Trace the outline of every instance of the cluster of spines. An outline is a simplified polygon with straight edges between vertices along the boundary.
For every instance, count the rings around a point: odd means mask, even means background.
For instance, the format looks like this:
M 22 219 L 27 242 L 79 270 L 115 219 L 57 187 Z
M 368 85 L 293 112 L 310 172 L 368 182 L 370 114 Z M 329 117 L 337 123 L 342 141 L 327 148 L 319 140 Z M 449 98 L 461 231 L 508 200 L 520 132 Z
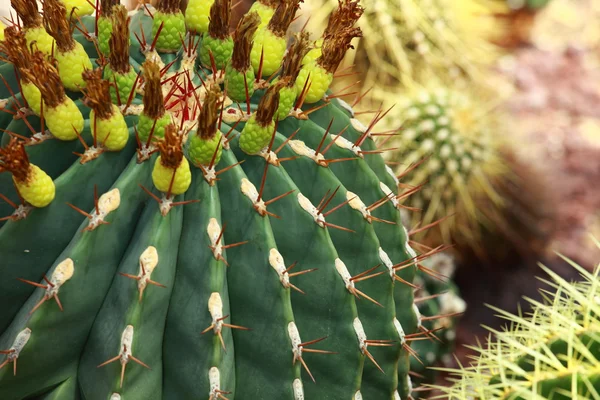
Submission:
M 291 343 L 295 377 L 289 388 L 295 398 L 303 398 L 300 365 L 314 378 L 302 353 L 331 353 L 327 350 L 312 349 L 307 347 L 325 339 L 321 338 L 303 342 L 300 338 L 299 327 L 309 332 L 323 329 L 313 325 L 319 321 L 302 318 L 302 324 L 294 320 L 292 301 L 299 310 L 311 306 L 316 299 L 309 296 L 297 298 L 290 293 L 290 289 L 302 293 L 306 290 L 301 283 L 290 283 L 290 278 L 312 272 L 312 268 L 291 272 L 296 263 L 288 265 L 283 260 L 283 254 L 295 251 L 288 248 L 277 248 L 283 245 L 277 237 L 299 237 L 303 229 L 309 229 L 313 238 L 318 238 L 319 249 L 315 249 L 313 263 L 327 265 L 329 283 L 345 291 L 343 320 L 353 326 L 350 331 L 344 330 L 343 324 L 334 328 L 343 337 L 358 339 L 358 354 L 355 349 L 339 348 L 334 349 L 352 357 L 355 373 L 371 375 L 370 367 L 388 373 L 385 385 L 380 387 L 374 383 L 363 382 L 365 392 L 395 391 L 396 372 L 402 380 L 398 389 L 404 398 L 409 390 L 406 371 L 406 359 L 402 358 L 399 363 L 403 365 L 398 371 L 398 358 L 402 357 L 400 348 L 409 349 L 408 343 L 422 333 L 405 335 L 415 323 L 412 308 L 405 310 L 401 304 L 412 300 L 412 289 L 409 282 L 412 278 L 414 266 L 424 258 L 416 256 L 409 245 L 406 230 L 404 234 L 398 233 L 400 198 L 389 189 L 395 179 L 378 159 L 370 156 L 382 152 L 375 148 L 370 136 L 374 123 L 367 128 L 350 116 L 344 102 L 325 103 L 307 111 L 300 108 L 311 92 L 316 101 L 322 99 L 329 84 L 321 85 L 316 95 L 310 91 L 310 80 L 306 79 L 295 105 L 298 118 L 287 118 L 280 122 L 289 137 L 283 137 L 276 128 L 277 124 L 273 118 L 279 108 L 279 91 L 290 82 L 285 77 L 270 86 L 254 114 L 250 112 L 251 100 L 247 97 L 247 111 L 238 111 L 235 105 L 224 110 L 225 100 L 205 82 L 210 80 L 209 70 L 203 82 L 196 86 L 190 79 L 191 71 L 182 62 L 180 71 L 174 73 L 168 72 L 170 66 L 157 59 L 155 50 L 168 50 L 174 34 L 179 31 L 179 22 L 172 25 L 156 17 L 151 25 L 159 24 L 154 35 L 152 45 L 140 41 L 140 47 L 144 52 L 148 63 L 157 63 L 161 76 L 161 87 L 170 87 L 164 95 L 164 101 L 167 105 L 179 97 L 179 102 L 197 99 L 193 113 L 185 107 L 173 114 L 174 121 L 164 127 L 164 136 L 158 140 L 154 149 L 142 154 L 143 146 L 139 146 L 137 159 L 126 166 L 133 152 L 132 140 L 127 141 L 122 149 L 90 158 L 94 163 L 76 163 L 66 173 L 71 179 L 77 170 L 77 179 L 81 182 L 94 176 L 89 165 L 110 170 L 108 182 L 116 181 L 112 189 L 99 197 L 94 193 L 95 207 L 89 214 L 73 203 L 69 205 L 87 217 L 82 233 L 76 235 L 68 251 L 70 257 L 64 258 L 51 250 L 46 256 L 47 260 L 59 259 L 44 279 L 45 283 L 35 283 L 35 271 L 27 271 L 29 279 L 21 278 L 45 292 L 39 301 L 30 310 L 38 310 L 46 300 L 54 299 L 59 307 L 53 318 L 61 319 L 60 309 L 69 304 L 89 285 L 96 286 L 98 293 L 108 291 L 115 293 L 128 292 L 124 288 L 132 285 L 125 279 L 111 284 L 101 270 L 94 270 L 94 265 L 112 245 L 116 249 L 107 263 L 126 277 L 134 279 L 137 283 L 136 301 L 126 305 L 103 306 L 97 319 L 92 315 L 82 322 L 80 329 L 93 325 L 97 326 L 112 315 L 123 315 L 110 308 L 121 308 L 127 317 L 118 336 L 117 356 L 109 357 L 108 362 L 120 360 L 121 377 L 114 391 L 119 391 L 123 383 L 126 366 L 132 361 L 144 366 L 152 366 L 146 357 L 138 357 L 139 344 L 137 329 L 142 320 L 138 303 L 144 300 L 143 292 L 148 284 L 157 286 L 156 293 L 167 299 L 174 287 L 174 258 L 185 258 L 191 255 L 166 250 L 176 248 L 180 236 L 183 240 L 188 235 L 183 235 L 180 228 L 178 233 L 170 234 L 169 226 L 182 224 L 185 210 L 192 209 L 199 198 L 205 199 L 201 207 L 207 207 L 208 197 L 212 198 L 213 207 L 210 213 L 197 211 L 192 214 L 205 221 L 200 226 L 206 225 L 213 259 L 218 263 L 226 263 L 223 249 L 236 247 L 245 242 L 239 232 L 245 232 L 251 236 L 258 235 L 264 238 L 268 251 L 250 246 L 243 246 L 245 258 L 269 265 L 276 271 L 277 284 L 270 289 L 274 298 L 284 299 L 278 321 L 284 321 L 288 338 L 280 338 L 282 343 Z M 94 141 L 94 148 L 101 147 L 109 150 L 107 141 L 112 137 L 112 130 L 104 135 L 99 135 L 98 122 L 102 115 L 122 117 L 121 112 L 131 112 L 139 78 L 143 83 L 145 71 L 138 77 L 126 99 L 117 99 L 121 108 L 109 107 L 101 102 L 108 101 L 106 92 L 108 84 L 117 82 L 104 81 L 91 69 L 81 77 L 91 85 L 84 90 L 86 103 L 95 111 L 89 125 L 95 124 L 96 128 L 89 127 Z M 253 327 L 251 323 L 238 325 L 224 323 L 225 302 L 221 308 L 217 299 L 225 295 L 223 281 L 219 284 L 210 279 L 211 285 L 207 309 L 212 319 L 211 328 L 219 340 L 218 347 L 223 349 L 230 340 L 221 336 L 223 326 L 233 328 L 253 328 L 260 337 L 270 332 L 271 326 Z M 322 53 L 316 65 L 325 65 L 328 74 L 332 74 L 343 55 L 341 51 L 349 47 L 350 40 L 360 32 L 351 27 L 355 20 L 351 18 L 339 35 L 335 32 L 325 38 Z M 185 136 L 191 141 L 198 137 L 206 142 L 213 139 L 214 124 L 223 132 L 223 144 L 214 147 L 210 163 L 206 165 L 207 156 L 202 156 L 198 161 L 197 169 L 183 166 L 183 173 L 178 174 L 182 164 L 187 163 L 183 148 Z M 97 361 L 95 355 L 106 352 L 108 345 L 102 335 L 102 328 L 94 328 L 88 347 L 94 351 L 86 352 L 82 361 L 85 365 Z M 36 327 L 47 315 L 37 311 L 27 324 L 26 333 L 16 335 L 15 344 L 10 361 L 16 362 L 25 345 L 21 338 L 39 331 Z M 220 208 L 236 211 L 234 221 L 228 221 L 228 233 L 223 232 L 225 228 L 220 228 L 220 211 L 215 203 L 219 199 L 218 186 L 233 193 L 237 192 L 237 196 L 222 195 Z M 240 275 L 231 282 L 230 293 L 249 293 L 248 284 L 256 285 L 244 279 L 244 274 L 251 274 L 252 270 L 236 262 Z M 385 305 L 365 293 L 382 287 L 382 278 L 372 279 L 385 274 L 374 270 L 383 265 L 390 280 L 383 291 L 388 296 Z M 103 245 L 90 253 L 86 244 L 108 229 L 124 233 L 122 237 L 109 238 Z M 220 370 L 213 364 L 208 371 L 213 399 L 222 396 L 224 386 L 219 380 Z M 142 210 L 141 204 L 147 193 L 157 200 L 155 207 L 144 207 L 140 225 L 135 232 L 135 240 L 129 248 L 126 238 L 134 235 L 134 221 Z M 57 180 L 56 185 L 60 200 L 75 199 L 71 192 L 63 190 L 71 183 L 62 175 Z M 287 224 L 281 225 L 278 221 L 290 210 L 296 210 L 298 227 L 291 227 Z M 235 339 L 240 341 L 239 351 L 252 348 L 251 336 L 245 336 L 243 331 Z M 257 126 L 262 128 L 252 146 L 245 147 L 242 143 L 253 134 L 253 116 Z M 353 249 L 362 249 L 369 256 L 345 264 L 340 258 L 352 258 Z M 284 360 L 290 349 L 264 347 L 264 356 L 274 356 L 268 352 L 279 353 Z M 312 182 L 305 182 L 306 170 L 315 170 L 321 185 L 314 187 Z M 88 155 L 95 150 L 84 143 L 82 129 L 74 130 L 75 137 L 67 139 L 80 139 Z M 79 308 L 83 309 L 86 305 L 100 308 L 99 298 L 91 295 Z M 169 2 L 156 12 L 175 15 L 178 20 L 178 13 Z M 372 204 L 368 205 L 355 194 L 341 187 L 346 185 L 360 192 Z M 192 127 L 185 128 L 187 122 L 193 123 L 199 114 L 206 125 L 198 124 L 195 133 Z M 355 184 L 354 175 L 367 174 L 370 183 Z M 195 52 L 193 42 L 184 42 L 184 56 Z M 385 339 L 370 339 L 367 334 L 371 329 L 388 338 Z M 151 175 L 157 189 L 164 194 L 161 198 L 149 189 Z M 220 73 L 211 60 L 212 78 L 217 81 Z M 354 383 L 353 394 L 355 399 L 360 398 L 361 387 Z M 56 102 L 48 93 L 43 105 L 50 107 Z M 289 20 L 288 9 L 297 6 L 291 1 L 282 12 Z M 143 161 L 157 151 L 161 153 L 151 163 Z M 53 71 L 50 63 L 42 64 L 44 74 Z M 289 168 L 279 168 L 285 160 L 295 160 Z M 219 151 L 222 151 L 220 170 L 215 171 Z M 407 285 L 403 291 L 394 290 L 395 281 L 400 285 Z M 241 168 L 235 157 L 253 167 Z M 291 75 L 301 74 L 297 66 L 289 71 Z M 234 239 L 228 246 L 223 243 L 228 235 Z M 18 322 L 10 326 L 23 326 L 24 321 L 20 316 Z M 395 292 L 402 292 L 396 301 L 390 297 Z M 146 145 L 152 143 L 153 124 Z M 370 359 L 372 367 L 363 366 L 365 358 Z M 240 132 L 235 130 L 237 123 L 245 124 Z M 87 195 L 78 200 L 83 204 L 91 197 Z M 139 264 L 139 272 L 132 271 L 130 266 Z M 77 351 L 83 344 L 73 344 L 72 351 Z M 355 303 L 354 297 L 366 299 L 366 302 Z M 369 290 L 356 288 L 358 282 L 366 286 Z M 81 263 L 77 261 L 86 253 L 87 261 Z M 380 347 L 391 349 L 379 352 L 371 350 Z M 35 347 L 40 346 L 43 342 L 38 335 Z M 102 191 L 110 189 L 110 185 L 104 182 Z M 405 243 L 399 248 L 397 240 L 403 238 Z M 114 25 L 112 36 L 121 32 Z M 215 267 L 224 275 L 223 264 Z M 161 267 L 151 276 L 160 259 Z M 328 193 L 316 189 L 332 187 Z M 52 210 L 62 204 L 56 202 L 51 204 Z M 376 353 L 380 353 L 384 359 L 377 361 Z M 198 247 L 195 243 L 189 243 L 186 248 Z M 122 255 L 128 247 L 126 258 L 120 261 Z M 351 166 L 351 160 L 357 160 L 358 166 Z M 391 259 L 404 259 L 395 265 Z M 238 311 L 236 319 L 246 318 Z M 92 378 L 88 375 L 81 380 L 88 382 Z M 21 299 L 26 300 L 25 292 L 21 291 Z M 390 324 L 380 324 L 380 317 Z M 117 181 L 118 172 L 126 169 Z M 311 286 L 310 280 L 303 280 L 304 284 Z M 339 244 L 349 242 L 347 249 Z M 65 100 L 69 97 L 58 96 L 58 100 Z M 251 182 L 260 183 L 260 190 Z M 270 169 L 269 184 L 265 183 Z M 167 36 L 161 42 L 160 38 L 163 33 Z M 315 121 L 328 129 L 319 128 Z M 142 343 L 147 341 L 148 335 L 141 334 L 145 339 Z M 301 57 L 301 50 L 293 56 Z M 344 254 L 336 254 L 343 247 Z M 323 110 L 333 111 L 333 117 L 328 113 Z M 43 116 L 42 120 L 50 119 L 48 115 Z M 354 139 L 354 143 L 341 135 Z M 349 390 L 347 386 L 336 390 Z M 155 166 L 152 174 L 149 165 Z M 395 302 L 400 312 L 396 314 Z M 86 39 L 94 36 L 83 34 Z M 231 171 L 217 178 L 220 173 Z M 389 249 L 389 256 L 382 248 Z M 215 185 L 216 179 L 220 179 L 219 185 Z M 146 311 L 144 316 L 152 320 Z M 296 134 L 303 140 L 294 139 Z M 70 223 L 74 232 L 77 227 Z M 263 68 L 259 62 L 258 72 Z M 215 118 L 218 109 L 220 118 Z M 231 357 L 219 352 L 222 357 Z M 334 49 L 336 43 L 342 47 Z M 155 273 L 165 271 L 162 276 Z M 317 137 L 313 133 L 314 129 L 318 132 Z M 202 183 L 202 176 L 208 185 Z M 44 268 L 43 263 L 36 270 Z M 107 362 L 97 365 L 104 367 Z M 186 204 L 186 208 L 176 206 Z M 121 218 L 113 218 L 117 213 Z M 250 221 L 250 225 L 245 225 L 245 221 Z M 247 318 L 251 321 L 251 311 Z M 144 190 L 137 188 L 139 183 Z M 99 228 L 110 223 L 109 227 Z M 310 115 L 314 121 L 307 120 Z M 208 215 L 214 219 L 206 220 Z M 196 96 L 203 97 L 201 102 Z M 332 100 L 336 96 L 327 96 Z M 326 153 L 332 158 L 325 158 Z M 343 164 L 350 167 L 339 167 Z M 215 100 L 214 106 L 209 106 Z M 101 379 L 107 379 L 108 374 Z
M 565 258 L 568 263 L 580 273 L 581 282 L 569 282 L 545 266 L 541 268 L 550 278 L 541 280 L 549 287 L 543 290 L 543 297 L 541 301 L 525 299 L 534 307 L 529 315 L 515 315 L 494 307 L 499 316 L 507 321 L 508 329 L 501 331 L 490 329 L 491 334 L 486 343 L 473 349 L 479 354 L 472 358 L 471 364 L 457 369 L 442 369 L 452 374 L 453 386 L 437 388 L 444 394 L 439 397 L 461 400 L 476 398 L 481 399 L 503 398 L 570 399 L 588 399 L 597 398 L 600 390 L 598 368 L 600 357 L 598 331 L 600 327 L 600 289 L 598 277 L 600 264 L 591 272 Z

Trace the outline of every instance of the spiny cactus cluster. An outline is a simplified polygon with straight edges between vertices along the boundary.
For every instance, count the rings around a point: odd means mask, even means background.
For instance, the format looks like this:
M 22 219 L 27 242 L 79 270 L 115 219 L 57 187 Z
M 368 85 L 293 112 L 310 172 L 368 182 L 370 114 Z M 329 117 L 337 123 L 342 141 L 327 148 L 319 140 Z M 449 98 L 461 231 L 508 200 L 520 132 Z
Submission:
M 455 400 L 480 399 L 598 399 L 600 395 L 600 377 L 598 373 L 600 358 L 600 286 L 599 281 L 600 264 L 592 273 L 565 258 L 580 273 L 581 281 L 571 284 L 546 267 L 542 267 L 551 279 L 543 281 L 551 287 L 543 291 L 544 300 L 540 301 L 528 300 L 534 308 L 529 315 L 516 315 L 494 308 L 510 325 L 507 331 L 491 331 L 492 335 L 485 346 L 475 348 L 478 353 L 471 365 L 458 370 L 448 370 L 453 374 L 455 383 L 450 387 L 438 387 L 444 394 L 439 397 Z
M 336 70 L 360 29 L 353 26 L 364 10 L 352 0 L 342 0 L 312 58 L 307 55 L 310 43 L 305 34 L 297 34 L 289 47 L 286 34 L 299 6 L 299 0 L 264 1 L 243 17 L 232 36 L 227 29 L 231 0 L 191 0 L 184 16 L 177 0 L 163 0 L 129 14 L 113 0 L 95 2 L 96 17 L 80 15 L 80 4 L 71 12 L 57 0 L 44 0 L 40 11 L 35 0 L 11 0 L 18 21 L 6 29 L 0 49 L 1 99 L 0 210 L 4 216 L 0 230 L 0 349 L 5 356 L 0 371 L 0 398 L 5 399 L 226 399 L 407 399 L 410 394 L 410 343 L 431 334 L 421 323 L 411 283 L 426 254 L 417 256 L 401 223 L 398 180 L 384 162 L 368 128 L 355 119 L 353 110 L 327 90 Z

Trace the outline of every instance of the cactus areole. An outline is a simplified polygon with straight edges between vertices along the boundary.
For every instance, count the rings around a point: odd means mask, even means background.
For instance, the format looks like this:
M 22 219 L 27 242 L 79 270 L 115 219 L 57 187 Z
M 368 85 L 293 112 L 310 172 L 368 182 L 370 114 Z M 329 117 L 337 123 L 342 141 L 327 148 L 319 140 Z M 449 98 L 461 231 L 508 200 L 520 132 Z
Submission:
M 297 37 L 295 51 L 270 51 L 265 40 L 255 68 L 251 48 L 259 22 L 255 13 L 239 24 L 242 31 L 225 37 L 214 20 L 205 32 L 191 23 L 224 15 L 233 2 L 220 0 L 216 7 L 193 5 L 182 16 L 179 1 L 163 0 L 127 15 L 110 0 L 96 5 L 97 17 L 66 13 L 61 0 L 45 0 L 39 11 L 35 0 L 12 0 L 22 25 L 8 29 L 0 63 L 0 218 L 0 399 L 111 400 L 186 399 L 408 399 L 412 386 L 409 376 L 411 341 L 431 336 L 417 315 L 411 282 L 420 267 L 401 221 L 397 179 L 386 166 L 368 128 L 356 120 L 350 106 L 327 88 L 339 61 L 360 29 L 352 27 L 358 16 L 342 15 L 324 41 L 321 58 L 304 68 L 297 63 L 307 52 L 307 37 Z M 262 28 L 282 40 L 299 4 L 297 0 L 282 0 L 273 13 L 278 20 Z M 55 41 L 53 57 L 35 40 L 45 28 Z M 232 51 L 218 52 L 214 40 L 227 40 Z

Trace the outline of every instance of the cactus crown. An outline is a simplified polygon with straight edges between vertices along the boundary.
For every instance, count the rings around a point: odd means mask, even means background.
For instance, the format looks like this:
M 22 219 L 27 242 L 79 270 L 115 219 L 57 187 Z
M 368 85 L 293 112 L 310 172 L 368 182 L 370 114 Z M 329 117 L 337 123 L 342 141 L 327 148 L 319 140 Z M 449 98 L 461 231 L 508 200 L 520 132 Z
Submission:
M 8 171 L 12 173 L 14 177 L 17 181 L 23 182 L 27 181 L 30 171 L 30 166 L 27 154 L 25 150 L 23 142 L 13 137 L 4 148 L 0 147 L 0 172 Z
M 179 12 L 180 12 L 181 2 L 181 0 L 159 0 L 156 7 L 158 11 L 168 14 L 175 14 Z
M 268 25 L 268 29 L 276 36 L 280 37 L 284 37 L 291 23 L 295 17 L 296 12 L 299 7 L 300 0 L 282 0 L 278 5 Z
M 129 57 L 129 23 L 130 19 L 128 16 L 127 10 L 123 5 L 118 5 L 112 8 L 112 21 L 113 31 L 109 40 L 109 46 L 110 50 L 109 55 L 109 61 L 111 68 L 114 72 L 125 73 L 130 70 Z
M 148 59 L 142 64 L 142 71 L 145 83 L 143 99 L 144 109 L 144 113 L 149 117 L 155 119 L 161 118 L 165 113 L 165 109 L 161 85 L 161 74 L 159 65 L 155 61 Z
M 183 137 L 179 132 L 175 125 L 171 123 L 165 127 L 165 132 L 164 139 L 157 144 L 160 152 L 162 165 L 166 167 L 175 169 L 180 165 L 184 156 L 182 149 Z
M 58 0 L 43 0 L 43 20 L 45 29 L 55 40 L 58 50 L 64 53 L 74 50 L 76 43 L 72 36 L 72 29 L 69 23 L 69 20 L 65 18 L 66 12 L 65 6 Z
M 354 38 L 363 36 L 360 28 L 356 27 L 345 27 L 324 38 L 322 48 L 322 55 L 317 59 L 317 63 L 325 70 L 330 73 L 334 73 L 343 59 L 348 49 L 353 48 L 351 42 Z
M 111 83 L 108 81 L 102 79 L 102 69 L 96 69 L 94 70 L 88 70 L 83 73 L 84 80 L 86 81 L 85 97 L 83 101 L 85 105 L 94 110 L 96 117 L 100 119 L 109 119 L 113 114 L 112 104 L 109 90 Z
M 222 102 L 220 101 L 221 91 L 218 85 L 211 85 L 207 90 L 203 104 L 199 114 L 198 122 L 197 133 L 201 138 L 206 140 L 211 139 L 214 137 L 217 131 L 217 122 L 219 118 L 219 112 Z
M 233 68 L 239 71 L 245 71 L 249 68 L 251 63 L 250 58 L 253 42 L 252 38 L 257 30 L 260 23 L 260 15 L 256 12 L 252 12 L 245 15 L 239 22 L 233 35 L 234 45 L 231 63 Z
M 266 127 L 272 123 L 274 115 L 278 108 L 280 95 L 279 92 L 282 88 L 288 85 L 288 78 L 282 78 L 282 79 L 270 86 L 259 103 L 256 113 L 256 122 L 261 126 Z
M 42 17 L 39 12 L 38 5 L 36 0 L 11 0 L 11 4 L 13 8 L 21 20 L 24 28 L 34 28 L 42 26 Z
M 288 50 L 288 54 L 283 61 L 281 76 L 289 78 L 288 86 L 292 86 L 296 80 L 302 67 L 302 61 L 304 57 L 310 49 L 310 40 L 308 32 L 303 32 L 295 35 L 293 43 Z
M 210 37 L 218 39 L 226 39 L 229 35 L 229 28 L 231 16 L 231 0 L 215 0 L 210 9 L 210 21 L 208 30 Z
M 45 105 L 49 107 L 55 107 L 63 103 L 66 97 L 64 88 L 57 70 L 47 59 L 46 55 L 40 51 L 33 51 L 30 65 L 22 70 L 23 74 L 39 89 Z

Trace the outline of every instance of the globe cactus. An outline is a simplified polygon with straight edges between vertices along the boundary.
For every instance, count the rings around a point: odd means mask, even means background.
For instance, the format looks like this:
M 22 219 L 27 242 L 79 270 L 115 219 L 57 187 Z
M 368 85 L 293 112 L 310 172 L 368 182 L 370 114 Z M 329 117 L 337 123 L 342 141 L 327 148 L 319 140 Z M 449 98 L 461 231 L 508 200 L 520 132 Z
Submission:
M 492 330 L 486 345 L 475 348 L 477 356 L 473 358 L 472 364 L 461 368 L 448 370 L 453 376 L 454 385 L 447 387 L 439 387 L 443 394 L 439 398 L 456 400 L 477 399 L 596 399 L 600 390 L 600 380 L 597 369 L 599 358 L 599 343 L 598 330 L 600 326 L 600 292 L 598 277 L 600 266 L 591 272 L 566 259 L 580 274 L 581 282 L 569 283 L 546 267 L 542 267 L 551 279 L 543 281 L 551 287 L 543 291 L 543 301 L 528 300 L 534 309 L 528 316 L 513 315 L 499 309 L 491 308 L 509 323 L 509 329 L 502 331 Z
M 11 58 L 1 63 L 2 89 L 0 180 L 2 223 L 0 230 L 0 349 L 5 356 L 0 365 L 0 399 L 159 399 L 166 398 L 253 399 L 407 399 L 412 387 L 409 376 L 410 341 L 430 333 L 419 328 L 412 281 L 423 257 L 414 253 L 401 222 L 398 183 L 383 161 L 369 131 L 356 120 L 347 104 L 324 94 L 308 96 L 304 84 L 288 114 L 279 108 L 294 72 L 274 82 L 244 75 L 244 98 L 229 98 L 227 88 L 241 83 L 229 74 L 197 62 L 203 39 L 189 21 L 199 21 L 210 8 L 188 7 L 185 19 L 174 0 L 164 0 L 128 16 L 116 7 L 97 16 L 110 17 L 109 53 L 104 57 L 96 16 L 68 20 L 56 0 L 44 1 L 43 26 L 34 0 L 12 0 L 21 20 L 30 22 L 6 37 L 4 47 L 18 48 L 35 62 L 11 65 Z M 346 18 L 324 41 L 321 57 L 328 73 L 310 75 L 316 81 L 334 72 L 351 40 L 361 32 L 351 27 L 356 19 Z M 250 64 L 252 16 L 233 37 L 235 50 L 225 65 L 245 74 Z M 58 62 L 28 43 L 31 30 L 47 26 L 64 58 Z M 41 98 L 39 117 L 26 106 L 27 94 L 20 89 L 23 78 L 39 89 Z M 294 16 L 298 1 L 284 0 L 277 26 L 282 31 Z M 105 71 L 128 63 L 135 79 L 115 79 Z M 263 63 L 286 64 L 282 54 L 263 52 Z M 302 59 L 301 45 L 284 56 Z M 72 65 L 64 63 L 71 49 L 84 49 L 71 59 Z M 117 101 L 109 95 L 116 88 Z

